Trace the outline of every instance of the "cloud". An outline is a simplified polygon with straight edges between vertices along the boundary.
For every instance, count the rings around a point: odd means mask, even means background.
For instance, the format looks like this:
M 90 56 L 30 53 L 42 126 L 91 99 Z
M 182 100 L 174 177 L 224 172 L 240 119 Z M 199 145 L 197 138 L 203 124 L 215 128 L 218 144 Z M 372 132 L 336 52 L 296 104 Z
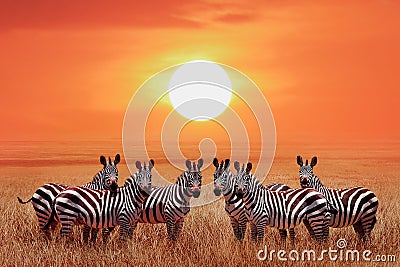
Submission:
M 11 0 L 5 0 L 0 2 L 0 31 L 19 29 L 71 29 L 126 28 L 132 29 L 139 28 L 197 28 L 222 23 L 228 23 L 233 24 L 249 22 L 260 18 L 271 10 L 282 8 L 283 4 L 278 1 L 270 1 L 266 2 L 257 0 L 247 3 L 236 1 L 231 2 L 202 0 L 194 2 L 178 0 L 160 1 L 128 1 L 124 0 L 106 1 L 49 0 L 21 0 L 17 1 Z M 295 5 L 293 2 L 285 5 Z
M 8 30 L 18 28 L 69 28 L 73 29 L 80 28 L 90 28 L 127 27 L 131 28 L 140 27 L 193 27 L 197 26 L 196 22 L 176 15 L 180 13 L 181 1 L 161 1 L 157 2 L 153 1 L 99 1 L 39 0 L 35 1 L 25 0 L 17 1 L 7 0 L 0 3 L 0 30 Z
M 241 23 L 248 22 L 256 20 L 257 16 L 247 13 L 226 13 L 228 14 L 224 14 L 215 18 L 216 21 L 218 21 L 226 23 Z

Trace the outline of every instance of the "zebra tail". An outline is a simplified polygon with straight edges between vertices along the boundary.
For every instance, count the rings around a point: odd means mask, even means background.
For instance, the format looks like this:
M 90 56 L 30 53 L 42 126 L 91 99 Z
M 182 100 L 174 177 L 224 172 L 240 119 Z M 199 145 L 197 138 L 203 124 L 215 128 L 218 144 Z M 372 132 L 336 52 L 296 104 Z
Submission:
M 24 201 L 19 197 L 17 197 L 17 198 L 19 202 L 19 203 L 24 204 L 25 204 L 31 201 L 33 199 L 31 198 L 26 201 Z

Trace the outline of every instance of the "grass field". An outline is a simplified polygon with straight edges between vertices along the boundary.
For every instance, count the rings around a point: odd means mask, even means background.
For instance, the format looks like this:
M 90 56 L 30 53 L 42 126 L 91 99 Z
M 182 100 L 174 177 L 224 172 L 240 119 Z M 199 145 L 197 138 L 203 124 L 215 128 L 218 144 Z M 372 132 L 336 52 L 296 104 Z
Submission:
M 257 252 L 267 244 L 269 250 L 285 249 L 288 254 L 293 248 L 300 252 L 313 248 L 318 254 L 321 250 L 330 248 L 337 249 L 336 241 L 344 237 L 348 243 L 345 249 L 372 250 L 370 258 L 374 260 L 376 255 L 394 255 L 398 257 L 400 230 L 399 226 L 400 216 L 398 205 L 400 201 L 400 173 L 399 158 L 395 149 L 391 152 L 359 153 L 349 150 L 340 153 L 324 152 L 319 154 L 319 162 L 314 171 L 326 185 L 332 187 L 347 187 L 361 185 L 375 192 L 379 200 L 379 206 L 376 225 L 372 235 L 372 246 L 366 246 L 359 243 L 352 228 L 338 229 L 331 229 L 329 241 L 322 247 L 312 241 L 303 225 L 296 228 L 296 247 L 282 246 L 277 229 L 267 228 L 264 244 L 256 245 L 248 241 L 249 228 L 244 244 L 235 243 L 228 217 L 225 213 L 223 199 L 202 207 L 193 208 L 186 218 L 182 234 L 176 244 L 171 244 L 167 238 L 165 225 L 139 225 L 133 237 L 124 247 L 118 243 L 118 233 L 114 232 L 110 241 L 105 247 L 101 243 L 100 237 L 94 247 L 85 247 L 79 242 L 81 235 L 81 228 L 75 227 L 74 238 L 76 242 L 65 244 L 54 239 L 50 243 L 46 243 L 39 233 L 37 219 L 31 204 L 22 205 L 17 202 L 17 195 L 27 200 L 39 186 L 48 182 L 55 182 L 78 185 L 88 182 L 101 166 L 93 165 L 78 165 L 43 167 L 3 167 L 0 182 L 0 208 L 1 212 L 0 229 L 2 237 L 0 241 L 0 266 L 7 266 L 173 266 L 245 266 L 252 265 L 269 266 L 273 263 L 279 265 L 298 266 L 299 262 L 282 262 L 276 258 L 262 262 L 257 259 Z M 296 153 L 289 157 L 278 153 L 271 170 L 264 183 L 283 182 L 292 187 L 298 187 L 298 169 L 295 161 Z M 359 262 L 360 265 L 373 266 L 397 266 L 400 259 L 396 258 L 397 262 Z M 349 262 L 338 260 L 330 261 L 326 255 L 323 263 L 329 266 L 348 266 Z M 120 185 L 129 175 L 126 166 L 120 165 Z M 213 168 L 209 167 L 203 173 L 206 181 L 211 182 Z M 302 265 L 308 266 L 321 265 L 317 261 L 299 261 Z M 309 158 L 313 155 L 302 155 Z M 57 231 L 53 237 L 59 236 Z

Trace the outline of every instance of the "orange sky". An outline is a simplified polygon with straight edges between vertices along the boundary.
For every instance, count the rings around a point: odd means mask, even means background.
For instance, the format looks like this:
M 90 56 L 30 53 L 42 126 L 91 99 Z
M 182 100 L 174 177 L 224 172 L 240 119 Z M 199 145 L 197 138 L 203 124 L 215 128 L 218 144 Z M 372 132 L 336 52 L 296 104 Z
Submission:
M 278 141 L 299 138 L 325 140 L 396 139 L 400 137 L 399 115 L 400 83 L 400 1 L 389 1 L 300 1 L 237 1 L 226 3 L 222 1 L 164 1 L 148 3 L 133 1 L 110 1 L 106 3 L 83 1 L 29 1 L 2 1 L 0 5 L 0 103 L 2 110 L 0 140 L 44 140 L 106 138 L 120 138 L 125 109 L 136 89 L 151 75 L 169 66 L 195 59 L 211 60 L 235 67 L 255 81 L 268 100 L 275 118 Z

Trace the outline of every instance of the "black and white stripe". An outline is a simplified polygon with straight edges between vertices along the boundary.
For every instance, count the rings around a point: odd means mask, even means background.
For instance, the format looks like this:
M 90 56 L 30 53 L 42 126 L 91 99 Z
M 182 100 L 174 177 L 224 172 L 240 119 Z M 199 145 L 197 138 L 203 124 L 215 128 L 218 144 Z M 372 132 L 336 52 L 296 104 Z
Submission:
M 245 205 L 241 198 L 238 197 L 235 192 L 235 185 L 234 176 L 229 168 L 230 160 L 226 159 L 220 163 L 218 163 L 218 159 L 214 157 L 213 164 L 216 168 L 214 175 L 214 193 L 217 197 L 223 194 L 225 201 L 225 210 L 230 218 L 234 234 L 237 240 L 243 241 L 245 234 L 247 226 L 248 218 L 246 211 Z M 275 191 L 285 191 L 291 189 L 290 187 L 284 184 L 278 183 L 273 183 L 265 186 L 268 190 Z M 286 241 L 287 233 L 286 229 L 279 229 L 280 235 L 284 243 Z M 291 240 L 294 240 L 294 230 L 289 228 Z
M 324 242 L 328 236 L 329 232 L 326 215 L 327 213 L 327 202 L 324 196 L 320 193 L 312 189 L 293 189 L 286 191 L 277 192 L 266 189 L 250 172 L 252 168 L 252 164 L 248 163 L 245 170 L 244 166 L 240 169 L 239 163 L 235 162 L 235 168 L 238 172 L 236 179 L 235 187 L 237 195 L 241 198 L 245 204 L 251 229 L 251 239 L 259 242 L 263 241 L 264 236 L 265 226 L 274 227 L 280 229 L 287 229 L 294 228 L 302 222 L 304 222 L 312 237 L 320 242 Z
M 220 163 L 218 163 L 218 159 L 214 157 L 213 163 L 216 168 L 214 175 L 214 193 L 217 197 L 223 194 L 225 201 L 225 210 L 230 218 L 233 231 L 236 239 L 243 242 L 247 226 L 248 218 L 243 200 L 239 198 L 235 192 L 235 182 L 233 179 L 233 175 L 229 168 L 230 160 L 226 159 Z
M 137 172 L 127 179 L 124 186 L 119 188 L 117 194 L 113 194 L 110 190 L 101 191 L 82 187 L 70 187 L 59 194 L 54 201 L 53 215 L 62 224 L 61 233 L 62 236 L 68 236 L 71 232 L 72 228 L 74 224 L 84 224 L 90 227 L 98 229 L 112 228 L 120 224 L 120 240 L 123 241 L 128 237 L 130 225 L 137 221 L 142 208 L 143 203 L 149 195 L 151 191 L 151 171 L 154 165 L 154 161 L 150 160 L 149 165 L 144 164 L 143 167 L 140 162 L 136 162 Z
M 332 214 L 329 226 L 335 228 L 347 227 L 352 225 L 359 238 L 364 241 L 369 241 L 371 232 L 373 229 L 376 222 L 376 215 L 378 207 L 378 200 L 375 194 L 371 191 L 362 187 L 355 187 L 340 189 L 333 189 L 325 187 L 321 182 L 318 177 L 313 174 L 313 168 L 317 163 L 317 157 L 313 157 L 309 165 L 307 159 L 305 164 L 304 164 L 301 156 L 297 156 L 297 162 L 300 167 L 299 171 L 300 179 L 300 185 L 304 188 L 312 188 L 322 193 L 330 204 L 337 210 L 337 214 Z
M 45 230 L 44 227 L 48 222 L 51 215 L 53 202 L 57 195 L 69 187 L 68 185 L 52 183 L 48 183 L 38 188 L 31 198 L 26 201 L 22 201 L 18 196 L 18 201 L 23 204 L 31 202 L 38 218 L 40 231 L 41 229 L 47 237 L 50 237 L 50 230 L 55 228 L 58 222 L 54 221 Z M 117 165 L 120 161 L 120 155 L 116 154 L 113 163 L 109 157 L 108 163 L 104 156 L 100 156 L 100 162 L 104 167 L 93 177 L 92 181 L 82 186 L 83 187 L 98 190 L 116 189 L 118 180 L 118 172 Z M 83 233 L 85 243 L 89 236 L 90 228 L 85 227 Z M 92 231 L 92 240 L 95 240 L 97 235 L 97 231 Z
M 197 198 L 199 197 L 202 183 L 202 177 L 201 168 L 203 164 L 203 160 L 199 159 L 197 165 L 194 161 L 192 165 L 188 159 L 186 163 L 187 170 L 178 177 L 176 184 L 163 187 L 154 187 L 149 197 L 143 204 L 143 210 L 138 221 L 141 223 L 152 223 L 150 224 L 166 223 L 169 240 L 176 241 L 184 222 L 184 218 L 190 210 L 190 201 L 192 197 Z M 135 222 L 131 230 L 134 231 L 137 225 Z

